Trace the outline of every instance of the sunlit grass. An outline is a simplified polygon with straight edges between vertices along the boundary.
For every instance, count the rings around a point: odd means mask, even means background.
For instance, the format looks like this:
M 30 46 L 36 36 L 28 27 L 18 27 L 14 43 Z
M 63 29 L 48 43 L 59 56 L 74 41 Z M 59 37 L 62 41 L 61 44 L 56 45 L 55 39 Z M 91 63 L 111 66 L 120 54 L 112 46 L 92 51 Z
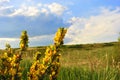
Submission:
M 60 62 L 61 64 L 60 72 L 59 72 L 57 80 L 120 80 L 120 67 L 119 62 L 115 62 L 115 64 L 113 64 L 113 61 L 116 57 L 119 52 L 118 47 L 117 49 L 115 45 L 112 46 L 98 47 L 91 48 L 91 47 L 86 48 L 88 47 L 81 48 L 79 45 L 76 47 L 66 47 L 62 46 L 60 50 L 61 56 Z M 31 66 L 34 59 L 34 57 L 33 57 L 37 51 L 39 51 L 43 53 L 45 52 L 45 46 L 44 48 L 40 47 L 41 48 L 37 47 L 38 48 L 28 48 L 28 50 L 22 55 L 22 59 L 24 60 L 21 60 L 20 65 L 22 68 L 22 78 L 23 80 L 27 80 L 27 73 L 29 72 L 30 66 Z M 48 76 L 46 74 L 43 80 L 49 80 Z
M 60 51 L 61 55 L 61 61 L 60 59 L 61 65 L 60 71 L 58 76 L 58 80 L 120 80 L 120 75 L 119 77 L 120 73 L 120 65 L 115 65 L 117 66 L 113 67 L 112 60 L 112 56 L 114 56 L 116 51 L 115 47 L 113 46 L 109 46 L 107 47 L 103 47 L 91 49 L 87 50 L 83 48 L 74 48 L 62 47 Z M 24 77 L 23 75 L 23 80 L 25 80 L 28 78 L 24 75 L 28 75 L 25 73 L 29 72 L 29 69 L 31 65 L 33 58 L 29 54 L 28 52 L 26 58 L 25 56 L 24 55 L 26 55 L 26 54 L 23 55 L 24 56 L 24 57 L 22 61 L 21 62 L 21 66 L 25 67 L 24 68 L 23 73 Z M 49 80 L 47 75 L 44 79 L 45 80 Z M 44 52 L 44 49 L 39 50 Z

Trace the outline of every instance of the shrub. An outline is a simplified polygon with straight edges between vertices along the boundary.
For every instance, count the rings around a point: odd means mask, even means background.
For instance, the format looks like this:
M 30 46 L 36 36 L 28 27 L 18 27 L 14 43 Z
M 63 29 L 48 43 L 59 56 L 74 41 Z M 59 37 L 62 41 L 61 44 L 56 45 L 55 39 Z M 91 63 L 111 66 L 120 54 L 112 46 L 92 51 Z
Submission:
M 59 28 L 57 32 L 56 33 L 54 40 L 54 44 L 47 47 L 43 58 L 41 58 L 41 52 L 37 52 L 34 59 L 35 59 L 30 67 L 28 71 L 30 72 L 26 73 L 25 69 L 24 72 L 23 71 L 23 70 L 20 65 L 20 61 L 21 63 L 23 52 L 24 54 L 26 49 L 27 51 L 28 43 L 28 38 L 27 31 L 23 31 L 21 34 L 20 41 L 20 51 L 18 53 L 14 53 L 10 50 L 12 50 L 10 46 L 11 45 L 6 45 L 6 50 L 8 51 L 4 52 L 3 57 L 2 55 L 0 62 L 1 60 L 0 71 L 0 79 L 3 80 L 21 80 L 22 78 L 22 73 L 25 73 L 23 74 L 27 75 L 27 79 L 30 80 L 41 80 L 41 79 L 43 80 L 45 76 L 49 76 L 49 78 L 50 80 L 54 80 L 57 79 L 57 74 L 59 73 L 60 61 L 60 57 L 61 53 L 60 55 L 59 50 L 60 47 L 63 43 L 63 39 L 67 31 L 67 29 L 63 28 Z

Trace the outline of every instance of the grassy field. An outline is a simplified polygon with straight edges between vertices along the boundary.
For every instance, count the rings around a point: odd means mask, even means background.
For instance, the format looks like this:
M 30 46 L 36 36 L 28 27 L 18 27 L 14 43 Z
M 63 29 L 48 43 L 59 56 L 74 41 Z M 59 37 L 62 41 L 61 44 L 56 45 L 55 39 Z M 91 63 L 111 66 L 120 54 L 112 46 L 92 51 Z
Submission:
M 61 56 L 61 61 L 60 59 L 61 65 L 60 71 L 58 76 L 58 80 L 120 80 L 120 53 L 119 53 L 120 51 L 118 46 L 116 42 L 111 42 L 113 43 L 104 43 L 94 44 L 76 45 L 66 45 L 62 46 L 60 50 Z M 34 59 L 33 57 L 37 51 L 41 51 L 39 52 L 44 53 L 46 48 L 47 47 L 32 47 L 34 48 L 29 48 L 27 52 L 23 55 L 23 59 L 20 64 L 23 69 L 23 74 L 22 72 L 23 78 L 23 80 L 27 80 L 27 72 L 29 72 L 29 69 Z M 47 76 L 43 79 L 46 80 L 48 79 Z M 15 52 L 19 51 L 17 50 L 19 49 L 15 49 Z

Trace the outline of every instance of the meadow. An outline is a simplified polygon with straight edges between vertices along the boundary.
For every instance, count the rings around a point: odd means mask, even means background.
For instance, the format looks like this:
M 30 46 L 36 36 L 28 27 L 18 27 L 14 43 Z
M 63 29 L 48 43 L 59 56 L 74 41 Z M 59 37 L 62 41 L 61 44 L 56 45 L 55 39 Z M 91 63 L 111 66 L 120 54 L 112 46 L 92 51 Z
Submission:
M 67 30 L 68 29 L 60 28 L 59 28 L 54 38 L 54 44 L 49 46 L 44 46 L 28 47 L 28 40 L 27 31 L 23 31 L 21 34 L 20 41 L 20 48 L 10 48 L 12 47 L 8 44 L 6 44 L 6 49 L 4 50 L 0 50 L 0 80 L 120 80 L 120 41 L 118 42 L 101 43 L 87 44 L 67 45 L 63 45 L 63 39 Z
M 87 44 L 81 45 L 83 44 L 77 45 L 65 45 L 61 46 L 60 50 L 61 56 L 60 61 L 61 65 L 57 80 L 120 80 L 120 64 L 119 60 L 120 56 L 119 52 L 120 52 L 117 42 L 112 42 L 110 43 L 101 43 L 91 44 Z M 29 69 L 32 64 L 34 57 L 33 57 L 37 51 L 44 53 L 46 48 L 45 46 L 40 46 L 36 47 L 28 48 L 28 49 L 23 56 L 23 59 L 20 64 L 24 69 L 22 75 L 23 73 L 23 80 L 27 80 L 27 72 L 29 72 Z M 46 75 L 46 78 L 45 76 L 44 80 L 49 80 Z M 19 49 L 15 49 L 15 51 L 19 51 Z

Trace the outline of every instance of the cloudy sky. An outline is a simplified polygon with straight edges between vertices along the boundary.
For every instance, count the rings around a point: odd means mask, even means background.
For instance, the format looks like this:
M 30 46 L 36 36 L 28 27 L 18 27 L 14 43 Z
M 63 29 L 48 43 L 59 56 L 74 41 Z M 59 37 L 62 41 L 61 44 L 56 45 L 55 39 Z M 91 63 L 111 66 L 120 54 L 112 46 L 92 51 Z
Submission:
M 18 47 L 19 42 L 19 38 L 22 30 L 27 30 L 29 37 L 29 46 L 34 46 L 49 45 L 53 43 L 53 38 L 55 33 L 59 27 L 65 27 L 69 29 L 65 38 L 65 44 L 83 44 L 88 43 L 107 42 L 116 41 L 119 35 L 120 29 L 120 0 L 0 0 L 0 48 L 4 48 L 5 42 L 10 43 L 12 47 Z

